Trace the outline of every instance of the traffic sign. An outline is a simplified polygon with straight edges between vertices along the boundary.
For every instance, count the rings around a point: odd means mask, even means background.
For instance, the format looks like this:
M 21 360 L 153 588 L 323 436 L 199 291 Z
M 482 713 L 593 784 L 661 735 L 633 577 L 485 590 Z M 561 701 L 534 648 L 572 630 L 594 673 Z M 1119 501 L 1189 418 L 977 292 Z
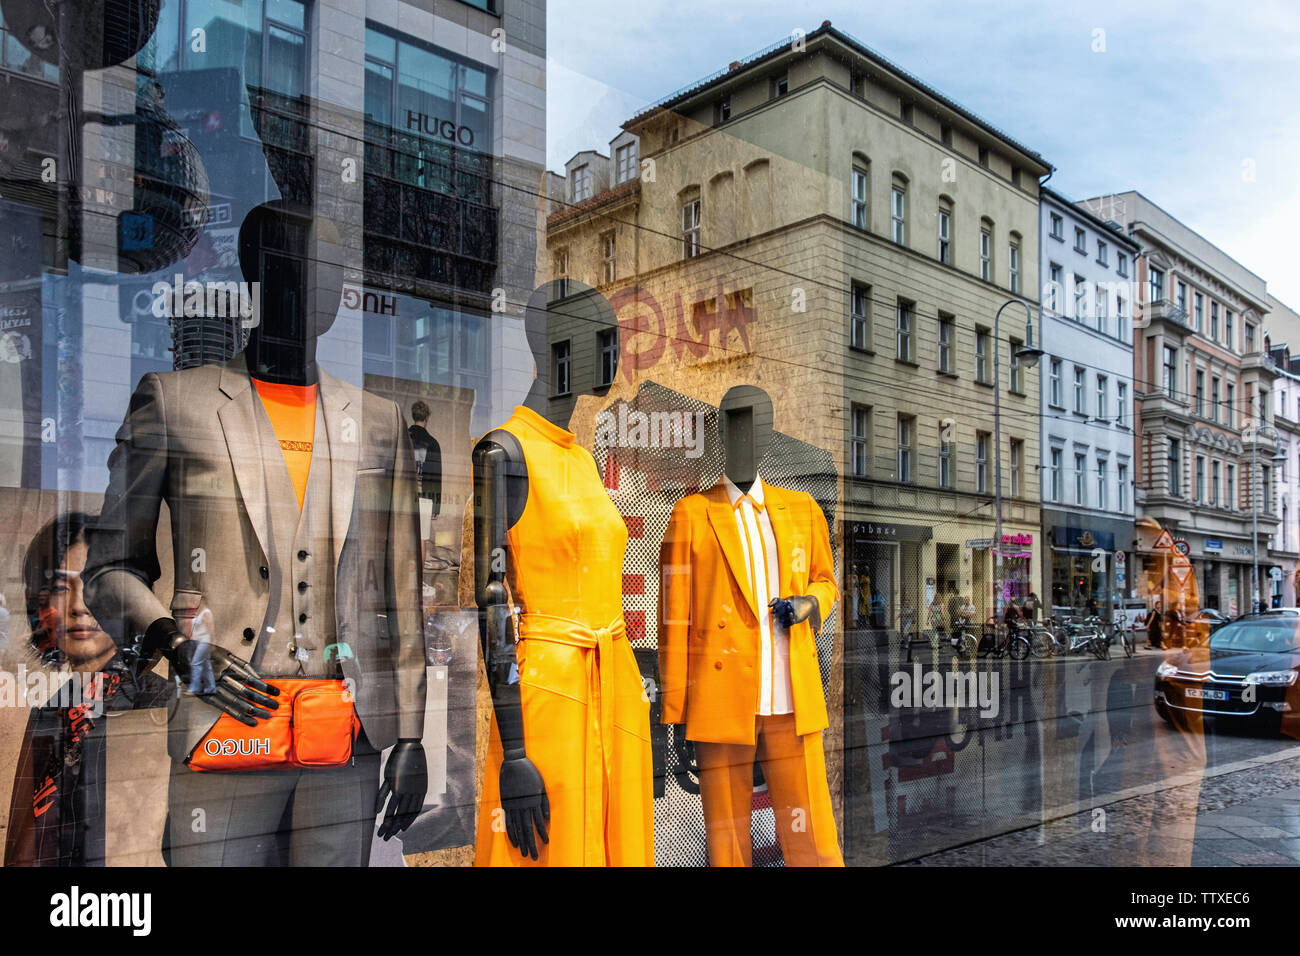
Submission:
M 1178 554 L 1184 556 L 1188 555 L 1190 552 L 1190 543 L 1182 539 L 1173 540 L 1173 550 Z
M 1180 587 L 1186 584 L 1187 579 L 1193 570 L 1190 566 L 1175 566 L 1171 568 L 1172 573 L 1179 583 Z
M 1154 545 L 1154 550 L 1168 550 L 1172 548 L 1174 543 L 1172 536 L 1168 530 L 1162 530 L 1160 534 L 1157 538 Z
M 1113 558 L 1114 562 L 1117 566 L 1123 566 L 1126 562 L 1126 554 L 1122 551 L 1116 551 Z

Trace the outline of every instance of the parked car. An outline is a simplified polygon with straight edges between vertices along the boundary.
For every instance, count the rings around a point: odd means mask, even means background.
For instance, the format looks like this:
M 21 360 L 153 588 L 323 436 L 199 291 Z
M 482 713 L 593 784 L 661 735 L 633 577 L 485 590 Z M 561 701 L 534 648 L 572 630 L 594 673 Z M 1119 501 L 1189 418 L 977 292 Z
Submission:
M 1229 623 L 1231 619 L 1217 610 L 1209 608 L 1203 608 L 1188 617 L 1188 641 L 1204 645 L 1211 635 L 1221 628 Z
M 1179 712 L 1196 712 L 1219 719 L 1237 720 L 1258 719 L 1277 729 L 1285 714 L 1300 714 L 1300 608 L 1274 609 L 1226 623 L 1209 634 L 1208 647 L 1185 647 L 1158 665 L 1154 682 L 1154 707 L 1161 718 L 1173 724 Z

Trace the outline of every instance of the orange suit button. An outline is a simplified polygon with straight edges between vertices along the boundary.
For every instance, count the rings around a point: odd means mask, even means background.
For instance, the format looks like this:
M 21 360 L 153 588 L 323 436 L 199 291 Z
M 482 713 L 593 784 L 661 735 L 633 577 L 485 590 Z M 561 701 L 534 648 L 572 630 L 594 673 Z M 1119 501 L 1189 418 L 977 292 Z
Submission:
M 726 628 L 726 620 L 719 620 L 717 624 L 718 628 Z
M 723 666 L 721 661 L 715 661 L 714 667 L 719 670 L 723 668 L 721 667 Z

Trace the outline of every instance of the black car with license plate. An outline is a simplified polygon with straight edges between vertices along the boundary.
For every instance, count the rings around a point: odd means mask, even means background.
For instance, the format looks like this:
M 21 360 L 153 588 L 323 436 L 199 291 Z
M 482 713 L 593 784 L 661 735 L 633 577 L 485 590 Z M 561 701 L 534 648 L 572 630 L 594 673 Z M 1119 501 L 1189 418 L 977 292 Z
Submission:
M 1232 720 L 1256 719 L 1276 728 L 1286 715 L 1300 715 L 1300 610 L 1284 609 L 1246 616 L 1216 629 L 1209 637 L 1208 647 L 1189 647 L 1170 654 L 1157 668 L 1154 685 L 1154 703 L 1157 713 L 1167 722 L 1176 723 L 1180 715 L 1199 714 L 1217 719 Z

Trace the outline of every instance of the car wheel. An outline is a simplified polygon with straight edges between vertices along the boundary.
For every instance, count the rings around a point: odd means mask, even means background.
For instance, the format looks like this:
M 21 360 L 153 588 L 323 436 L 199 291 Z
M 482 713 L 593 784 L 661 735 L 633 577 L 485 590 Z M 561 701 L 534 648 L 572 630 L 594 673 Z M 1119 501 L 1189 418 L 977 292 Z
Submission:
M 1166 706 L 1162 701 L 1156 700 L 1154 704 L 1155 709 L 1160 718 L 1168 725 L 1173 726 L 1173 720 Z

